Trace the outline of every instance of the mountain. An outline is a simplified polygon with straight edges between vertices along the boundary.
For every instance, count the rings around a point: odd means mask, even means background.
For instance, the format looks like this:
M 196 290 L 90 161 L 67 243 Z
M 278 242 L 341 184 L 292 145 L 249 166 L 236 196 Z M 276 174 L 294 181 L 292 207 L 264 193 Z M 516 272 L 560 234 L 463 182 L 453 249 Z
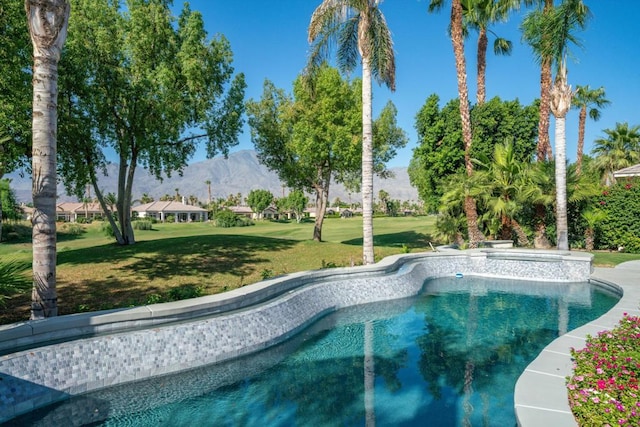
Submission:
M 253 189 L 267 189 L 277 197 L 283 195 L 283 186 L 276 173 L 270 171 L 258 161 L 256 152 L 252 150 L 243 150 L 229 154 L 228 158 L 218 157 L 190 164 L 184 170 L 182 176 L 175 174 L 160 181 L 141 168 L 137 168 L 133 190 L 133 199 L 140 198 L 144 192 L 157 199 L 166 194 L 175 195 L 177 188 L 181 195 L 188 196 L 193 195 L 205 203 L 208 198 L 208 190 L 205 181 L 211 181 L 212 198 L 226 197 L 230 194 L 240 193 L 245 197 Z M 407 168 L 391 168 L 395 178 L 384 179 L 374 178 L 374 197 L 381 188 L 389 193 L 392 199 L 407 200 L 418 200 L 417 190 L 410 185 Z M 15 191 L 17 199 L 22 202 L 31 202 L 31 181 L 30 176 L 21 177 L 17 172 L 5 176 L 11 179 L 11 188 Z M 116 192 L 118 164 L 110 164 L 107 168 L 107 176 L 100 175 L 98 179 L 100 188 L 105 192 Z M 357 201 L 361 198 L 360 194 L 349 194 L 342 185 L 332 184 L 329 195 L 331 202 L 337 197 L 344 201 L 352 200 Z M 58 186 L 58 196 L 60 201 L 77 201 L 76 197 L 67 195 L 61 182 Z

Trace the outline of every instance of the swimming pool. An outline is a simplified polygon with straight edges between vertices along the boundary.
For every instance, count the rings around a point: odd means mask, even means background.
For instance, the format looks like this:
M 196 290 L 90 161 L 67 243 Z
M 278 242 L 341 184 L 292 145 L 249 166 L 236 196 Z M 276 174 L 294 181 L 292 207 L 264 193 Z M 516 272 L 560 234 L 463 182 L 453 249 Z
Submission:
M 22 424 L 54 424 L 60 421 L 112 425 L 363 425 L 374 419 L 377 425 L 428 425 L 443 426 L 476 425 L 515 425 L 513 391 L 515 382 L 524 369 L 548 343 L 561 334 L 597 317 L 611 308 L 619 298 L 586 283 L 548 283 L 515 281 L 465 276 L 461 278 L 441 278 L 425 280 L 422 292 L 413 297 L 345 308 L 325 316 L 285 342 L 253 355 L 181 373 L 93 392 L 35 412 L 14 421 Z

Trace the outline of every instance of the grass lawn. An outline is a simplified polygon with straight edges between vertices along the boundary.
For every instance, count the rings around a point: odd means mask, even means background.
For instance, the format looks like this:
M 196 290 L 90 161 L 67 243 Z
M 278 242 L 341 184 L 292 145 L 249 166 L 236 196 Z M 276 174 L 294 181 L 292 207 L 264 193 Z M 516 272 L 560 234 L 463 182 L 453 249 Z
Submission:
M 264 221 L 249 227 L 219 228 L 207 223 L 154 224 L 153 229 L 148 231 L 136 230 L 137 244 L 121 248 L 100 232 L 101 222 L 85 226 L 82 235 L 65 234 L 65 226 L 59 224 L 57 282 L 60 314 L 133 306 L 165 300 L 170 293 L 181 297 L 219 293 L 259 281 L 265 278 L 298 271 L 360 264 L 362 258 L 361 217 L 348 219 L 329 218 L 325 220 L 322 243 L 311 241 L 313 223 L 281 223 Z M 415 252 L 431 250 L 429 243 L 434 227 L 435 217 L 381 217 L 374 220 L 374 239 L 376 260 L 407 251 Z M 0 307 L 0 324 L 29 319 L 30 292 L 8 298 L 4 307 Z M 29 275 L 32 251 L 30 243 L 5 243 L 0 244 L 0 257 L 3 261 L 16 260 L 25 264 L 25 275 Z M 612 252 L 595 252 L 594 264 L 600 266 L 613 266 L 628 260 L 640 259 L 640 255 Z
M 322 243 L 312 241 L 313 223 L 282 223 L 263 221 L 249 227 L 219 228 L 207 223 L 154 224 L 152 231 L 136 230 L 137 244 L 125 247 L 117 246 L 112 240 L 102 235 L 99 223 L 84 226 L 84 232 L 77 236 L 65 234 L 63 226 L 59 226 L 57 280 L 59 312 L 63 314 L 139 305 L 160 300 L 170 292 L 212 294 L 229 290 L 259 281 L 265 278 L 293 272 L 335 266 L 347 266 L 362 263 L 362 222 L 360 217 L 348 219 L 329 218 L 324 221 Z M 376 260 L 408 250 L 414 252 L 430 250 L 429 242 L 435 219 L 431 217 L 382 217 L 374 220 Z M 7 299 L 5 307 L 0 307 L 0 323 L 8 323 L 28 319 L 30 296 L 28 292 Z M 25 263 L 25 275 L 30 273 L 31 243 L 2 243 L 0 247 L 0 259 L 5 260 L 17 260 Z

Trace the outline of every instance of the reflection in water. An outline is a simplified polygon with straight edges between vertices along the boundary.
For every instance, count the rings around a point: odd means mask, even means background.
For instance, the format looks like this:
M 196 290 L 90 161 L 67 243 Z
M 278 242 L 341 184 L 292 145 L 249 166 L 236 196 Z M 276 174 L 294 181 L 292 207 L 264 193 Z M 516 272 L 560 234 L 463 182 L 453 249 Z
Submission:
M 39 411 L 15 421 L 21 425 L 77 424 L 148 426 L 166 425 L 267 426 L 468 426 L 512 426 L 516 423 L 513 407 L 513 389 L 518 376 L 540 351 L 562 331 L 570 330 L 602 314 L 615 303 L 616 298 L 594 290 L 587 284 L 558 285 L 472 278 L 456 279 L 427 280 L 422 294 L 418 297 L 349 308 L 327 316 L 287 342 L 255 355 L 208 367 L 99 391 Z

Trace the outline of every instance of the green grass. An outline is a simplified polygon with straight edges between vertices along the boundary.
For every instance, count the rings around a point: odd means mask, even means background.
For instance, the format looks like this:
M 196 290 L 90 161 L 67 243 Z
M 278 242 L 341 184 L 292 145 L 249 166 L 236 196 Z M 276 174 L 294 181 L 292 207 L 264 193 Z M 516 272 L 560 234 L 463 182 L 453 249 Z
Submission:
M 176 290 L 185 288 L 202 289 L 203 294 L 214 294 L 260 281 L 264 278 L 299 271 L 317 269 L 327 266 L 345 266 L 361 264 L 362 255 L 361 218 L 341 219 L 325 219 L 322 243 L 312 241 L 313 222 L 281 223 L 262 221 L 251 227 L 217 228 L 208 223 L 154 224 L 152 230 L 136 230 L 137 244 L 125 247 L 118 246 L 100 232 L 100 224 L 83 225 L 83 233 L 65 234 L 63 227 L 59 227 L 57 270 L 58 301 L 60 314 L 140 305 Z M 376 260 L 408 250 L 417 251 L 430 250 L 429 243 L 435 220 L 431 217 L 375 218 L 374 224 Z M 12 296 L 4 307 L 0 307 L 0 324 L 28 319 L 29 292 Z M 23 242 L 0 244 L 0 259 L 9 258 L 29 264 L 31 260 L 31 244 Z
M 100 223 L 84 225 L 81 234 L 76 230 L 65 231 L 65 227 L 59 226 L 58 245 L 57 288 L 60 314 L 141 305 L 167 295 L 178 293 L 185 289 L 198 289 L 204 294 L 214 294 L 254 283 L 268 277 L 329 266 L 360 265 L 362 257 L 362 226 L 361 217 L 347 219 L 331 218 L 325 220 L 322 243 L 312 241 L 313 222 L 285 223 L 261 221 L 250 227 L 218 228 L 208 223 L 153 224 L 153 230 L 136 230 L 137 244 L 121 248 L 100 232 Z M 374 220 L 374 240 L 376 261 L 395 253 L 430 251 L 429 241 L 434 230 L 435 217 L 381 217 Z M 24 275 L 29 277 L 32 252 L 28 237 L 13 243 L 7 242 L 0 244 L 0 260 L 6 261 L 12 260 L 25 266 Z M 28 319 L 30 292 L 12 295 L 0 309 L 0 324 Z M 596 252 L 594 263 L 599 266 L 613 266 L 632 259 L 640 259 L 640 255 L 612 252 Z

